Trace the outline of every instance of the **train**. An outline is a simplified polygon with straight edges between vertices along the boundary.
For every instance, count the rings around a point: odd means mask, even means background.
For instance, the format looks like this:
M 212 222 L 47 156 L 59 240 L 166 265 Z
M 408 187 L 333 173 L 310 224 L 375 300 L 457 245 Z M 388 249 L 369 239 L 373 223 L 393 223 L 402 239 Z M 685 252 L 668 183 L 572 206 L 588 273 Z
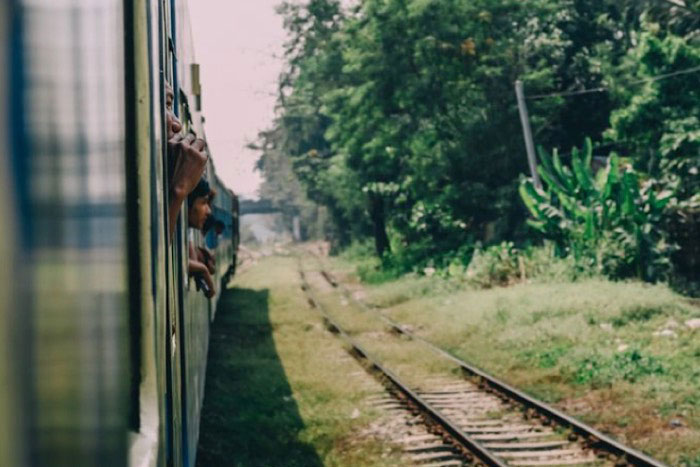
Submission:
M 0 241 L 0 387 L 0 466 L 46 465 L 195 466 L 210 331 L 221 292 L 235 271 L 238 242 L 238 198 L 217 173 L 211 153 L 204 176 L 217 191 L 211 210 L 224 227 L 219 238 L 206 239 L 201 232 L 187 227 L 187 209 L 182 207 L 174 236 L 168 237 L 168 160 L 165 103 L 167 85 L 174 89 L 174 110 L 186 130 L 205 137 L 200 70 L 195 58 L 187 0 L 9 0 L 0 4 L 0 118 L 0 139 L 6 146 L 0 165 L 2 235 Z M 208 300 L 187 272 L 188 244 L 210 244 L 215 243 L 217 294 Z

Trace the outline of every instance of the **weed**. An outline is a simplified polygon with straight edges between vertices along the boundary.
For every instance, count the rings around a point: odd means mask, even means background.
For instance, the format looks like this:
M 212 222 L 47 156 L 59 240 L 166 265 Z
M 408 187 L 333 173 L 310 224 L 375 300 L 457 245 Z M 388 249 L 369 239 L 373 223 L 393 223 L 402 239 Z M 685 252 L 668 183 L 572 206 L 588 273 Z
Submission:
M 700 467 L 700 454 L 694 457 L 688 456 L 681 456 L 680 461 L 680 466 L 683 467 Z
M 383 267 L 382 263 L 377 259 L 373 258 L 367 258 L 357 266 L 357 274 L 361 281 L 368 284 L 380 284 L 394 280 L 398 278 L 400 274 L 396 269 L 388 267 Z
M 569 282 L 584 278 L 589 278 L 595 275 L 592 270 L 584 269 L 572 257 L 560 258 L 555 253 L 554 243 L 548 242 L 541 246 L 517 249 L 512 242 L 504 242 L 484 249 L 477 247 L 468 266 L 462 273 L 458 274 L 459 269 L 451 265 L 446 272 L 449 277 L 462 277 L 468 284 L 481 288 L 490 288 L 498 286 L 506 286 L 521 282 Z
M 538 366 L 541 368 L 552 368 L 558 364 L 559 359 L 567 353 L 568 348 L 562 347 L 555 348 L 543 352 L 538 355 Z
M 510 317 L 511 313 L 510 312 L 507 308 L 502 307 L 498 307 L 496 311 L 495 316 L 496 319 L 500 324 L 505 325 L 508 321 Z
M 518 250 L 516 250 L 512 242 L 505 242 L 485 249 L 477 247 L 466 271 L 466 276 L 468 281 L 473 284 L 485 288 L 489 288 L 495 286 L 502 286 L 519 281 L 524 273 L 521 271 L 522 262 Z
M 354 241 L 348 246 L 344 248 L 340 254 L 341 258 L 348 261 L 354 261 L 363 260 L 367 258 L 375 256 L 375 251 L 372 240 L 368 239 L 364 241 Z
M 526 361 L 534 363 L 537 367 L 542 369 L 553 368 L 558 364 L 561 358 L 568 354 L 572 346 L 571 342 L 567 342 L 556 345 L 552 345 L 545 349 L 541 350 L 535 350 L 529 349 L 521 353 L 522 356 Z
M 579 384 L 592 384 L 596 386 L 606 385 L 619 380 L 634 382 L 643 377 L 656 374 L 662 374 L 666 371 L 657 357 L 643 355 L 638 349 L 631 349 L 624 352 L 617 353 L 609 357 L 598 354 L 592 354 L 582 359 L 576 367 L 574 381 Z
M 658 315 L 664 313 L 664 310 L 659 307 L 651 306 L 637 305 L 623 310 L 619 315 L 612 318 L 611 324 L 616 327 L 621 327 L 634 322 L 645 322 Z
M 585 319 L 588 325 L 592 326 L 596 326 L 599 322 L 598 316 L 596 316 L 596 314 L 591 312 L 587 312 L 586 314 L 585 312 Z

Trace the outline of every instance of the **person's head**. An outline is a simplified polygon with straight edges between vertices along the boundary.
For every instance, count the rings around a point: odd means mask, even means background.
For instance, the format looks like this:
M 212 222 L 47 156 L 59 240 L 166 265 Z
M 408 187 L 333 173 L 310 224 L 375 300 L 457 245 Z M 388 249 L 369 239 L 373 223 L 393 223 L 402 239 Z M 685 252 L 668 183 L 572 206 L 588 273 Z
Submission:
M 208 182 L 203 177 L 198 184 L 188 197 L 188 220 L 189 226 L 201 230 L 203 229 L 208 218 L 211 214 L 210 197 L 211 190 Z
M 166 83 L 166 124 L 167 128 L 168 140 L 172 139 L 176 135 L 182 131 L 182 125 L 177 117 L 174 112 L 174 93 L 173 89 L 170 85 Z

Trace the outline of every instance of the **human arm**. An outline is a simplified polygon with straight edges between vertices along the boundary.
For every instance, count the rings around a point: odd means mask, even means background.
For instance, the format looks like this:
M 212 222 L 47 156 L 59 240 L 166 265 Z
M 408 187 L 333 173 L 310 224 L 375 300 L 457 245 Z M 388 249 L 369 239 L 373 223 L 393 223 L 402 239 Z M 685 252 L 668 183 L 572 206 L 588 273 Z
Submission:
M 168 141 L 169 177 L 170 178 L 168 211 L 169 233 L 169 239 L 173 237 L 180 209 L 186 198 L 196 186 L 205 170 L 208 157 L 204 150 L 206 143 L 191 133 L 183 137 L 179 133 Z
M 211 251 L 204 247 L 197 247 L 197 254 L 198 260 L 207 266 L 211 274 L 215 274 L 215 269 L 216 261 L 214 256 Z
M 197 254 L 192 244 L 189 245 L 188 275 L 196 277 L 201 277 L 206 283 L 208 290 L 205 290 L 205 294 L 208 298 L 212 298 L 215 295 L 216 291 L 213 278 L 206 265 L 197 259 Z

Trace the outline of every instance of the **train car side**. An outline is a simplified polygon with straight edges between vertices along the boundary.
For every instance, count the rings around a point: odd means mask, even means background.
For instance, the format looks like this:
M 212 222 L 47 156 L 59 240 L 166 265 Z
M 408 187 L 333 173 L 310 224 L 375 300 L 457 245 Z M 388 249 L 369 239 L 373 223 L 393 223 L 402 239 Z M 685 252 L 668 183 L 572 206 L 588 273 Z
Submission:
M 166 83 L 176 91 L 176 110 L 186 129 L 204 135 L 200 93 L 186 0 L 106 0 L 99 2 L 55 2 L 51 0 L 13 0 L 0 6 L 0 56 L 8 64 L 0 73 L 1 132 L 11 144 L 0 175 L 7 193 L 0 201 L 0 213 L 6 225 L 0 246 L 4 258 L 0 323 L 4 336 L 0 350 L 0 375 L 7 385 L 0 397 L 0 428 L 11 433 L 10 446 L 0 445 L 0 465 L 93 465 L 97 460 L 107 465 L 162 466 L 189 466 L 195 463 L 210 327 L 218 297 L 208 301 L 187 274 L 189 244 L 204 245 L 203 235 L 187 227 L 187 208 L 181 210 L 175 235 L 170 239 L 167 214 L 169 188 L 165 98 Z M 227 226 L 216 250 L 218 294 L 229 277 L 235 257 L 234 195 L 220 180 L 211 161 L 205 175 L 219 193 L 213 209 Z M 13 420 L 11 430 L 5 430 L 5 420 Z

